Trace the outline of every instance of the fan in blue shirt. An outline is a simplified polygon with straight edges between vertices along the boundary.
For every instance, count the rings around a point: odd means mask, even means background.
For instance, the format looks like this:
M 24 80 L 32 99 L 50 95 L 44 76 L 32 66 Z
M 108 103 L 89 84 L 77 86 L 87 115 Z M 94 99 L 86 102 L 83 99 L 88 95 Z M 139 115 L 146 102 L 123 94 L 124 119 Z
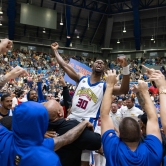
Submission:
M 106 75 L 106 80 L 107 86 L 102 103 L 100 115 L 101 119 L 101 128 L 103 148 L 106 159 L 106 166 L 160 166 L 162 159 L 162 153 L 163 153 L 161 141 L 161 136 L 160 132 L 155 108 L 150 98 L 147 85 L 144 81 L 138 80 L 138 90 L 143 97 L 145 103 L 144 108 L 147 114 L 148 119 L 146 133 L 147 135 L 144 142 L 140 142 L 141 135 L 141 131 L 138 122 L 133 119 L 134 118 L 128 117 L 124 118 L 121 122 L 119 128 L 119 133 L 120 133 L 119 137 L 115 134 L 114 127 L 112 120 L 109 115 L 110 108 L 112 100 L 112 96 L 113 88 L 117 81 L 116 76 L 116 71 L 108 71 Z

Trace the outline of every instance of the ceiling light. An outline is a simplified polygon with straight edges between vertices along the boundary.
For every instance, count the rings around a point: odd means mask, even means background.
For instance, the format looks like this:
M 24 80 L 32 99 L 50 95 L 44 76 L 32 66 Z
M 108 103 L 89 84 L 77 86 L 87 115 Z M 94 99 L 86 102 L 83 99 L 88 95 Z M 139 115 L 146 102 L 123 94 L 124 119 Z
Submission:
M 62 27 L 63 23 L 62 12 L 61 13 L 61 20 L 60 24 Z
M 153 34 L 151 40 L 152 42 L 154 39 Z
M 3 14 L 2 7 L 0 7 L 0 14 Z
M 44 27 L 43 29 L 43 33 L 46 33 L 46 31 Z
M 70 36 L 67 36 L 68 39 L 70 39 Z
M 0 26 L 2 26 L 1 20 L 0 22 Z
M 77 38 L 79 38 L 79 35 L 77 35 Z
M 124 27 L 123 33 L 126 33 L 126 28 Z
M 119 44 L 120 43 L 119 38 L 117 42 Z

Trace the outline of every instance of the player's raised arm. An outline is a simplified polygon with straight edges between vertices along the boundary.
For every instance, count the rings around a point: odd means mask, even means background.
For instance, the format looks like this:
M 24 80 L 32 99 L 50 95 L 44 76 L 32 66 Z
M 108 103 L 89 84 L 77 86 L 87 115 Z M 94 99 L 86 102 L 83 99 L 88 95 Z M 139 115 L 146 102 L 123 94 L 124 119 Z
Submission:
M 128 64 L 125 56 L 120 56 L 122 57 L 118 57 L 118 63 L 122 66 L 123 70 L 122 73 L 123 71 L 123 77 L 122 81 L 121 86 L 115 86 L 113 90 L 113 95 L 117 95 L 126 94 L 128 93 L 129 89 L 130 75 L 129 66 Z
M 106 131 L 110 129 L 114 130 L 114 125 L 112 119 L 109 114 L 110 113 L 110 109 L 112 101 L 112 96 L 114 85 L 116 84 L 117 80 L 116 76 L 116 72 L 115 70 L 111 71 L 112 70 L 108 71 L 107 70 L 106 78 L 106 82 L 107 86 L 106 89 L 102 102 L 100 114 L 101 120 L 101 134 L 105 133 Z
M 77 82 L 79 82 L 79 80 L 81 76 L 78 72 L 77 74 L 74 69 L 68 64 L 67 64 L 59 54 L 58 51 L 59 46 L 58 43 L 54 42 L 56 43 L 52 43 L 51 46 L 52 49 L 54 53 L 55 57 L 57 61 L 61 67 L 65 72 L 66 73 L 67 73 L 70 78 Z

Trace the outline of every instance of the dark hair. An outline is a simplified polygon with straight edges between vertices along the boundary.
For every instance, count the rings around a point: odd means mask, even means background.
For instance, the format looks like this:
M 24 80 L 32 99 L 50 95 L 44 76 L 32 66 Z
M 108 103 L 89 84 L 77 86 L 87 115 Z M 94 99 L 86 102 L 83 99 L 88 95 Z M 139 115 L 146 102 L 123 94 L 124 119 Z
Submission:
M 143 122 L 143 124 L 147 125 L 147 114 L 145 112 L 143 115 L 139 115 L 138 118 L 142 120 L 141 121 Z
M 6 93 L 2 95 L 1 100 L 2 101 L 6 100 L 4 99 L 6 98 L 12 96 L 8 93 Z
M 32 89 L 27 93 L 27 100 L 30 101 L 30 92 L 32 91 L 36 91 Z
M 119 126 L 120 138 L 122 141 L 127 142 L 139 142 L 141 135 L 140 131 L 140 127 L 137 121 L 134 119 L 130 117 L 125 117 L 127 118 L 124 118 L 121 122 Z
M 4 118 L 0 119 L 0 123 L 9 130 L 13 129 L 12 128 L 12 116 L 5 116 L 7 117 L 2 117 Z
M 135 99 L 132 97 L 126 97 L 126 100 L 132 100 L 130 101 L 135 102 Z

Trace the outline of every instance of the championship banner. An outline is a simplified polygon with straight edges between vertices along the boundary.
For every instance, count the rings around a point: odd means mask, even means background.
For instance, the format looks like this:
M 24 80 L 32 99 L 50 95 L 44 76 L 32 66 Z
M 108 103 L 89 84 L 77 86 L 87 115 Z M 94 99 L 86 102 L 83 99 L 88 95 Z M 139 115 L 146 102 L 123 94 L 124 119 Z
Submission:
M 84 76 L 91 75 L 92 71 L 92 69 L 84 64 L 75 60 L 71 58 L 69 63 L 72 68 L 78 73 L 80 73 L 84 75 Z M 65 74 L 64 79 L 65 81 L 71 84 L 76 85 L 76 82 L 70 78 L 67 74 Z

